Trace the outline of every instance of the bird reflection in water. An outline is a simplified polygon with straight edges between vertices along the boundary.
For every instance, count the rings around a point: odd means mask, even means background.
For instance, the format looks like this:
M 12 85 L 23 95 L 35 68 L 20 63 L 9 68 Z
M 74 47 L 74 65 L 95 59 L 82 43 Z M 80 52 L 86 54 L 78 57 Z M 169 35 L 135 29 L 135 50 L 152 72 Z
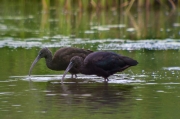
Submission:
M 70 83 L 62 84 L 52 82 L 48 82 L 47 89 L 48 90 L 49 90 L 48 94 L 52 94 L 50 93 L 56 94 L 57 98 L 55 99 L 59 100 L 59 107 L 62 107 L 62 105 L 66 104 L 64 103 L 69 104 L 73 107 L 78 107 L 87 109 L 93 112 L 101 109 L 106 108 L 111 109 L 106 111 L 111 111 L 108 113 L 112 113 L 116 111 L 116 108 L 119 108 L 119 106 L 124 105 L 128 100 L 131 94 L 131 89 L 132 91 L 133 87 L 132 85 L 120 84 L 111 84 L 106 82 L 102 83 L 91 82 L 87 83 L 83 83 L 81 79 L 81 82 L 74 83 Z M 47 97 L 50 102 L 51 100 L 52 99 Z

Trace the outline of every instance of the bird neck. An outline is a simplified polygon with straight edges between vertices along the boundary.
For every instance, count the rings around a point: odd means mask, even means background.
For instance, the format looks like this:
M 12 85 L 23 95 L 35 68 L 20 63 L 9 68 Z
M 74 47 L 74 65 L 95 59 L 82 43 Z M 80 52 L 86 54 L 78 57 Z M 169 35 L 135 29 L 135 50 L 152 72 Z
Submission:
M 53 69 L 52 58 L 52 54 L 49 50 L 49 54 L 48 52 L 45 58 L 46 62 L 46 66 L 51 69 Z
M 87 65 L 83 63 L 85 62 L 82 62 L 79 68 L 79 72 L 81 72 L 83 74 L 87 74 L 87 75 L 91 74 L 90 69 L 86 66 Z
M 73 68 L 82 73 L 84 69 L 85 65 L 84 63 L 84 59 L 83 58 L 78 56 L 74 56 L 72 59 L 74 60 L 71 62 L 75 62 L 73 64 Z

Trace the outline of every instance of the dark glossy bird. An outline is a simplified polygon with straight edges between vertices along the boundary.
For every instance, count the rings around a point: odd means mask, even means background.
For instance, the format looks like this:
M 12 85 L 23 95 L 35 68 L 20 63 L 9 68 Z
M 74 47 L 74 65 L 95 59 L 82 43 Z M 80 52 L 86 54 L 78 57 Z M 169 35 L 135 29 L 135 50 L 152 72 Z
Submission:
M 83 57 L 81 58 L 83 59 L 89 54 L 93 52 L 93 51 L 82 49 L 70 47 L 64 47 L 66 48 L 61 48 L 55 52 L 54 57 L 51 52 L 48 48 L 43 48 L 39 51 L 38 55 L 32 64 L 29 71 L 29 77 L 30 75 L 32 70 L 35 65 L 41 58 L 45 58 L 46 64 L 49 69 L 58 71 L 63 70 L 65 70 L 67 67 L 69 63 L 71 58 L 75 56 Z M 76 73 L 77 74 L 80 72 L 74 68 L 68 71 L 72 74 L 72 78 L 74 74 L 76 78 L 77 77 Z
M 126 56 L 123 56 L 112 52 L 108 52 L 98 51 L 99 52 L 94 52 L 90 54 L 84 59 L 82 57 L 78 56 L 76 56 L 72 57 L 68 66 L 65 71 L 61 81 L 63 83 L 64 78 L 68 71 L 72 69 L 73 68 L 79 71 L 80 73 L 88 75 L 95 75 L 103 77 L 105 81 L 108 81 L 108 77 L 111 75 L 112 75 L 117 72 L 121 72 L 129 67 L 137 65 L 138 63 L 137 61 L 133 59 Z

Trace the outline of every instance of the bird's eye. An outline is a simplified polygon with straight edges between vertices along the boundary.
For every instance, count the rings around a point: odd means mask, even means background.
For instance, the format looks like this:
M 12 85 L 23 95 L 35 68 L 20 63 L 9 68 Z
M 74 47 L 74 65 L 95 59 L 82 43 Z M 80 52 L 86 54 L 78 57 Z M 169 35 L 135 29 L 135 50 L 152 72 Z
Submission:
M 40 52 L 39 55 L 42 55 L 42 52 Z

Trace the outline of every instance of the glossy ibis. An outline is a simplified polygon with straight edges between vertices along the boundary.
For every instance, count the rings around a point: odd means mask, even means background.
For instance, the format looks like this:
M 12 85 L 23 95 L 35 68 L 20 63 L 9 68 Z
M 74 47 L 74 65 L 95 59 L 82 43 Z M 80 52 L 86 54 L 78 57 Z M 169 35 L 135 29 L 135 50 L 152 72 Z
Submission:
M 83 49 L 82 49 L 70 47 L 64 47 L 66 48 L 61 48 L 58 50 L 56 52 L 53 57 L 51 51 L 47 48 L 43 48 L 39 51 L 38 55 L 32 64 L 29 71 L 29 77 L 30 75 L 32 70 L 35 65 L 41 58 L 45 58 L 46 64 L 49 69 L 58 71 L 63 70 L 65 70 L 69 63 L 71 58 L 75 56 L 78 56 L 83 58 L 83 59 L 89 54 L 94 51 L 92 51 Z M 68 71 L 72 74 L 72 78 L 74 74 L 76 78 L 77 77 L 76 74 L 80 72 L 74 68 Z
M 80 72 L 80 73 L 90 75 L 95 75 L 103 77 L 105 81 L 108 81 L 108 77 L 111 75 L 112 75 L 117 72 L 120 72 L 128 68 L 128 67 L 137 65 L 138 63 L 137 61 L 133 59 L 126 56 L 123 56 L 112 52 L 108 52 L 98 51 L 99 52 L 94 52 L 90 54 L 83 60 L 83 58 L 79 56 L 76 56 L 72 57 L 68 66 L 65 71 L 61 82 L 63 83 L 64 78 L 68 71 L 74 68 Z

